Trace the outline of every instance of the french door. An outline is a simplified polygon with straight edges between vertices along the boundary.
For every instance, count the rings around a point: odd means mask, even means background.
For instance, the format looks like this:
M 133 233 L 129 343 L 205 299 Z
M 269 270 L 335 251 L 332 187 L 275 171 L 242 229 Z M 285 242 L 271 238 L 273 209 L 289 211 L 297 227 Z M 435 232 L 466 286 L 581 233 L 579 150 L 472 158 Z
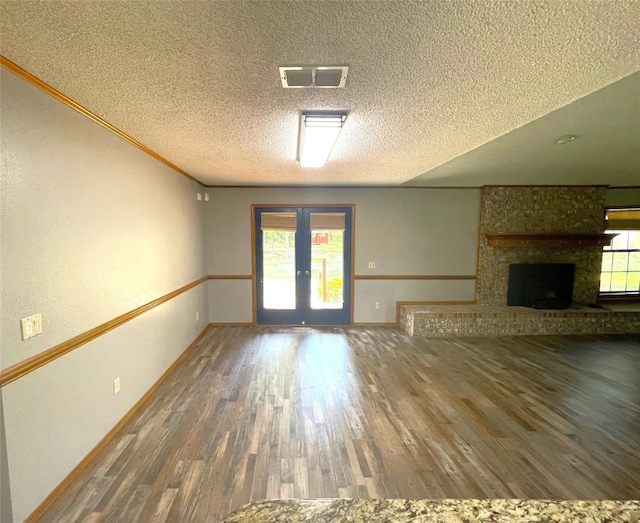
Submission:
M 256 269 L 256 315 L 258 324 L 282 324 L 333 325 L 350 323 L 351 285 L 351 233 L 352 207 L 259 207 L 255 206 L 254 211 Z

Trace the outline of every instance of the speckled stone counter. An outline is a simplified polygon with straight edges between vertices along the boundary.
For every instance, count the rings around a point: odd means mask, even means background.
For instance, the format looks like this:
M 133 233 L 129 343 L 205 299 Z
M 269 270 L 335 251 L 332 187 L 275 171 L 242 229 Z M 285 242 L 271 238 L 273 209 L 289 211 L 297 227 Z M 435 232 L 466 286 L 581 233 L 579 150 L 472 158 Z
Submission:
M 407 500 L 322 499 L 318 500 L 273 500 L 250 503 L 236 510 L 224 519 L 225 523 L 309 522 L 362 523 L 402 522 L 432 523 L 472 523 L 481 522 L 504 523 L 527 523 L 531 522 L 546 523 L 564 522 L 607 523 L 638 523 L 640 519 L 640 501 L 560 501 L 526 500 Z
M 536 310 L 531 308 L 519 307 L 476 305 L 401 305 L 400 310 L 400 327 L 411 336 L 433 338 L 454 336 L 460 337 L 574 334 L 621 334 L 640 333 L 640 312 L 585 308 L 574 310 Z

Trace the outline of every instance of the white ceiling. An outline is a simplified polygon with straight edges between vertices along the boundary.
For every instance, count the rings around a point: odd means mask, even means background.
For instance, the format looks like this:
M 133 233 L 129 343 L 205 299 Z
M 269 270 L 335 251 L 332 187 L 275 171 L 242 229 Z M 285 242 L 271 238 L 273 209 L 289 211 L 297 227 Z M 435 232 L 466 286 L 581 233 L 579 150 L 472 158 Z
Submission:
M 488 185 L 541 184 L 555 185 L 564 183 L 587 184 L 640 185 L 640 71 L 529 123 L 443 164 L 409 181 L 407 185 L 419 186 L 440 185 L 473 186 L 479 183 Z M 565 145 L 555 145 L 556 139 L 568 134 L 578 135 L 574 141 Z
M 621 80 L 640 70 L 640 1 L 491 1 L 445 0 L 395 1 L 212 1 L 34 2 L 1 0 L 0 5 L 0 53 L 202 181 L 212 185 L 281 184 L 476 186 L 487 184 L 640 184 L 640 74 Z M 300 110 L 346 109 L 350 114 L 327 166 L 317 170 L 301 169 L 295 160 Z M 282 89 L 278 67 L 285 65 L 349 65 L 349 76 L 345 89 Z M 565 146 L 553 145 L 554 138 L 571 132 L 581 137 Z

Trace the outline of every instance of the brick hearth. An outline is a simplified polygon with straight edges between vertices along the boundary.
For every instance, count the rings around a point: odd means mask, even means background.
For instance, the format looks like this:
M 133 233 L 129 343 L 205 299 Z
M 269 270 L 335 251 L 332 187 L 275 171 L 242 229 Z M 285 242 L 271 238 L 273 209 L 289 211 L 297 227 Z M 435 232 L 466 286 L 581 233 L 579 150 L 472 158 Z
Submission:
M 461 337 L 570 334 L 607 334 L 640 333 L 640 311 L 614 311 L 588 308 L 560 310 L 539 310 L 523 307 L 491 306 L 485 305 L 401 305 L 400 310 L 400 325 L 410 336 L 435 338 L 452 336 Z

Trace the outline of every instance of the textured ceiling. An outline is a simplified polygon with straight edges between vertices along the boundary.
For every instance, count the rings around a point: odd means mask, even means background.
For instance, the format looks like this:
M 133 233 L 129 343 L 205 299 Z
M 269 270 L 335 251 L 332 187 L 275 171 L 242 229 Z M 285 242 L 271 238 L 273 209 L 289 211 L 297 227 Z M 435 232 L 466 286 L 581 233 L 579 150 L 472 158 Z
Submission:
M 503 156 L 493 162 L 502 170 L 493 172 L 485 153 L 482 168 L 474 169 L 473 160 L 452 171 L 451 164 L 481 152 L 472 150 L 543 116 L 640 70 L 640 2 L 634 1 L 396 1 L 234 1 L 16 2 L 0 1 L 0 48 L 3 55 L 207 184 L 395 184 L 444 185 L 481 185 L 503 179 L 511 169 L 510 183 L 607 184 L 638 184 L 638 169 L 622 174 L 611 166 L 594 173 L 544 161 L 536 168 L 540 158 L 503 146 L 488 150 Z M 295 161 L 300 110 L 347 109 L 348 120 L 325 169 L 302 170 Z M 282 89 L 278 71 L 281 65 L 349 65 L 347 88 L 336 90 Z M 569 122 L 554 121 L 549 137 L 542 127 L 533 134 L 549 139 L 574 131 Z M 626 96 L 639 96 L 635 82 Z M 558 167 L 554 178 L 542 174 Z M 526 173 L 518 168 L 526 161 Z
M 571 182 L 583 184 L 640 185 L 640 71 L 485 144 L 411 180 L 407 184 L 412 186 L 449 184 L 467 186 L 476 185 L 479 180 L 488 185 L 535 184 L 555 184 Z M 574 141 L 564 145 L 555 145 L 557 138 L 570 133 L 579 136 Z

